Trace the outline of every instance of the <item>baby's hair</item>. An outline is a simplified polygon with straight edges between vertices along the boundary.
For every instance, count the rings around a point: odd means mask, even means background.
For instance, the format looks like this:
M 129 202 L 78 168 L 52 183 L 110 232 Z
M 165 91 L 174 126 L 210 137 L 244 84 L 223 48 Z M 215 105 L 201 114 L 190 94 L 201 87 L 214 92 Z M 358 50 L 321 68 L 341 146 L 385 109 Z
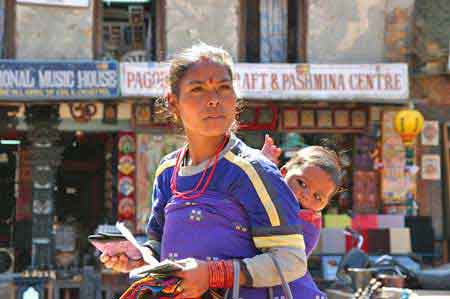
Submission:
M 338 154 L 334 151 L 326 147 L 322 146 L 308 146 L 296 152 L 295 156 L 290 159 L 285 165 L 286 170 L 288 171 L 296 167 L 308 166 L 316 166 L 320 168 L 326 172 L 330 177 L 335 184 L 336 188 L 335 193 L 340 192 L 341 190 L 342 179 L 344 174 L 343 169 L 344 166 L 341 159 Z

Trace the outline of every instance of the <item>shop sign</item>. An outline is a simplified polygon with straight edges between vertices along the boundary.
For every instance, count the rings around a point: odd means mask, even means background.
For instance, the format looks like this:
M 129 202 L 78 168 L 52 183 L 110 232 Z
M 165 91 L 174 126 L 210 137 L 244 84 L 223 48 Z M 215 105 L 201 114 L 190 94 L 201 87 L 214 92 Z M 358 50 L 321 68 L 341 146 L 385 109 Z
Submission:
M 102 99 L 115 98 L 119 96 L 119 79 L 118 64 L 113 61 L 71 62 L 48 62 L 0 60 L 0 100 L 63 100 Z
M 121 92 L 123 96 L 145 96 L 154 97 L 163 96 L 168 91 L 167 84 L 169 69 L 169 63 L 121 63 L 120 67 L 121 77 Z
M 329 65 L 323 64 L 319 65 L 309 64 L 254 64 L 242 63 L 235 65 L 235 84 L 241 97 L 249 99 L 280 99 L 333 100 L 366 100 L 376 102 L 404 102 L 409 97 L 408 64 L 379 64 Z M 167 90 L 167 79 L 169 68 L 167 63 L 123 63 L 121 67 L 121 87 L 123 95 L 132 96 L 148 96 L 155 97 L 163 95 Z
M 62 6 L 83 7 L 88 7 L 89 5 L 89 0 L 19 0 L 16 2 L 20 3 L 33 4 L 47 5 Z

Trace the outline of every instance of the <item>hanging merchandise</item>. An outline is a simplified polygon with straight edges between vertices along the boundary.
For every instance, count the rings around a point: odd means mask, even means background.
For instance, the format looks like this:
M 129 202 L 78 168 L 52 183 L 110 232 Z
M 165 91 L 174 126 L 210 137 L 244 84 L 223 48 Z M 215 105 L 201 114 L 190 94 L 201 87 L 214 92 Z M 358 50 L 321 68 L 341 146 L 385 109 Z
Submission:
M 119 193 L 125 196 L 130 196 L 134 191 L 134 183 L 132 178 L 126 176 L 122 176 L 119 180 Z M 120 164 L 119 167 L 120 169 Z
M 118 167 L 121 174 L 125 175 L 129 175 L 133 173 L 135 169 L 135 162 L 134 158 L 130 155 L 124 155 L 126 156 L 122 156 L 119 160 L 119 165 Z
M 378 189 L 378 185 L 379 177 L 377 172 L 371 171 L 355 171 L 353 175 L 353 213 L 371 213 L 375 214 L 378 212 L 379 202 Z
M 437 121 L 425 121 L 421 136 L 421 144 L 427 146 L 438 146 L 439 144 L 439 122 Z
M 355 138 L 353 165 L 354 170 L 353 175 L 353 212 L 358 213 L 377 213 L 379 206 L 379 198 L 378 194 L 379 176 L 378 172 L 374 171 L 375 166 L 375 162 L 373 158 L 373 153 L 377 147 L 375 137 L 364 135 Z
M 370 154 L 375 150 L 376 146 L 376 140 L 368 136 L 357 136 L 355 139 L 355 152 L 353 162 L 354 160 L 354 168 L 359 170 L 368 171 L 373 170 L 374 166 L 373 160 Z
M 414 160 L 415 142 L 415 138 L 410 137 L 413 131 L 419 134 L 419 130 L 408 130 L 411 128 L 416 128 L 416 126 L 410 126 L 410 121 L 403 121 L 403 127 L 401 127 L 402 123 L 401 118 L 398 117 L 398 111 L 383 111 L 382 124 L 382 152 L 383 168 L 381 171 L 381 193 L 382 201 L 385 207 L 385 212 L 390 213 L 406 213 L 406 207 L 407 201 L 415 200 L 417 187 L 416 182 L 416 175 L 411 171 L 404 170 L 412 170 L 417 167 Z M 400 136 L 396 131 L 394 125 L 403 130 L 403 139 L 408 145 L 409 151 L 405 150 L 405 146 Z
M 436 154 L 424 154 L 423 156 L 422 154 L 421 169 L 421 176 L 423 180 L 434 180 L 439 181 L 441 178 L 441 160 L 440 155 Z
M 130 219 L 134 218 L 136 209 L 134 199 L 129 197 L 124 197 L 126 198 L 122 198 L 119 202 L 118 208 L 118 212 L 123 220 L 124 219 L 125 219 L 129 221 L 133 221 Z
M 118 118 L 118 109 L 117 104 L 113 103 L 109 104 L 104 104 L 103 107 L 103 115 L 102 122 L 106 124 L 117 124 Z
M 105 172 L 104 189 L 105 205 L 107 220 L 111 221 L 115 218 L 113 215 L 113 157 L 113 149 L 115 145 L 114 143 L 114 139 L 110 134 L 105 143 Z
M 130 132 L 119 132 L 118 149 L 119 149 L 118 156 L 118 163 L 117 167 L 118 171 L 118 220 L 126 223 L 127 227 L 133 230 L 135 229 L 136 217 L 135 219 L 136 211 L 135 182 L 136 177 L 135 172 L 136 165 L 135 161 L 136 157 L 136 137 L 134 133 Z
M 136 228 L 137 232 L 144 233 L 146 228 L 152 204 L 151 200 L 152 196 L 151 192 L 155 177 L 156 171 L 162 158 L 166 155 L 181 147 L 185 142 L 185 138 L 180 135 L 172 135 L 168 134 L 164 135 L 150 134 L 137 134 L 137 141 L 136 164 L 136 174 L 135 178 L 136 192 L 136 219 L 137 223 Z
M 405 169 L 408 170 L 414 166 L 414 146 L 416 137 L 422 130 L 424 123 L 424 119 L 422 115 L 419 111 L 410 109 L 400 111 L 395 115 L 394 122 L 394 126 L 395 130 L 400 136 L 403 143 L 405 147 L 406 155 L 406 160 Z
M 129 153 L 134 153 L 135 151 L 135 142 L 134 137 L 133 137 L 130 135 L 121 135 L 119 139 L 119 154 L 121 155 L 125 155 Z

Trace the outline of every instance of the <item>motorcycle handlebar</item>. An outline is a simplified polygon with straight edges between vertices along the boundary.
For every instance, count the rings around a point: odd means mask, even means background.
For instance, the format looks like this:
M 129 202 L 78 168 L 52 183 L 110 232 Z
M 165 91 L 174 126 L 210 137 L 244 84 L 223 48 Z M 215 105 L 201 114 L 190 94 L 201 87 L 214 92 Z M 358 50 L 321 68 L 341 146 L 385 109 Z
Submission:
M 345 234 L 352 237 L 353 240 L 357 241 L 357 245 L 356 247 L 360 250 L 364 241 L 364 238 L 360 233 L 353 229 L 349 227 L 346 227 L 344 230 L 344 234 Z

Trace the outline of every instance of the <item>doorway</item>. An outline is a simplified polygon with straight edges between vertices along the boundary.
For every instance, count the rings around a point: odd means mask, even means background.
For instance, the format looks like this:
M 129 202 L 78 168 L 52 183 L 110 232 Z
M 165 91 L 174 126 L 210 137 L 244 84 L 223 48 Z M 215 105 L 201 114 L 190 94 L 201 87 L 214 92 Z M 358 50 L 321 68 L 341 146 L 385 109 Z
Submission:
M 67 133 L 63 135 L 63 143 L 65 147 L 57 176 L 57 183 L 55 219 L 56 232 L 55 245 L 57 262 L 58 266 L 68 266 L 63 263 L 82 265 L 92 248 L 88 245 L 87 236 L 93 233 L 98 225 L 104 222 L 105 214 L 104 186 L 105 176 L 105 142 L 107 138 L 107 134 L 90 134 L 78 132 L 74 133 Z M 73 254 L 71 261 L 58 261 L 58 256 L 61 252 Z

